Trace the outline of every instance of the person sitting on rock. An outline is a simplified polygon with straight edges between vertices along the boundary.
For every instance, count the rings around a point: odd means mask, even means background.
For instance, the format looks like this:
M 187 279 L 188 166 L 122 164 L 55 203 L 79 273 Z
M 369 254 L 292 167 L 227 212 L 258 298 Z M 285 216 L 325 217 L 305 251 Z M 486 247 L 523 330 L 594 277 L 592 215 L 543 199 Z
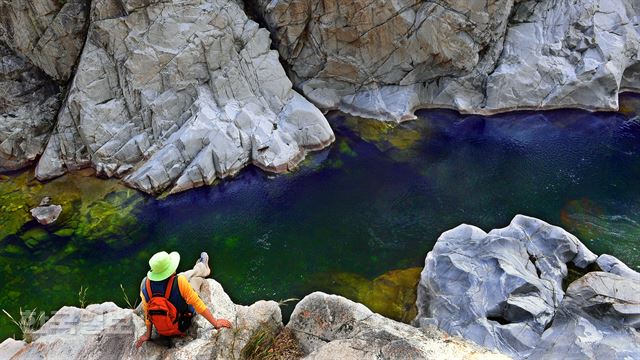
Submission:
M 215 319 L 196 291 L 200 291 L 205 279 L 211 273 L 208 264 L 208 254 L 203 252 L 192 270 L 175 275 L 180 261 L 180 255 L 176 252 L 168 253 L 164 251 L 151 256 L 149 263 L 151 269 L 142 281 L 140 294 L 147 329 L 146 333 L 137 340 L 136 347 L 140 347 L 151 338 L 152 330 L 154 326 L 160 336 L 183 336 L 191 324 L 192 318 L 195 312 L 199 313 L 217 329 L 230 328 L 232 324 L 226 319 Z

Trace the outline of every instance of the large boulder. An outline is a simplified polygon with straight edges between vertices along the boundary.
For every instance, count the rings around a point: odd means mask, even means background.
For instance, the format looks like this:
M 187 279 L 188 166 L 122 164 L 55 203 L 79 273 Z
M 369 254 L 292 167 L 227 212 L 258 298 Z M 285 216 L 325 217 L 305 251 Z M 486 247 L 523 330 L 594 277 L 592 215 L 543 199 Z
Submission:
M 57 125 L 36 170 L 38 179 L 49 179 L 78 168 L 93 167 L 99 175 L 124 177 L 125 183 L 148 193 L 176 192 L 203 185 L 234 174 L 250 163 L 270 171 L 280 172 L 292 169 L 304 158 L 307 151 L 323 148 L 334 140 L 334 135 L 322 113 L 294 90 L 279 61 L 277 52 L 270 49 L 269 33 L 247 17 L 237 2 L 226 0 L 192 0 L 179 2 L 102 0 L 93 9 L 91 26 L 76 74 L 71 84 L 67 99 L 59 115 Z
M 640 359 L 640 280 L 604 272 L 592 272 L 575 281 L 568 287 L 566 295 L 554 319 L 553 324 L 543 335 L 541 340 L 529 359 L 549 359 L 566 358 L 569 353 L 573 359 L 607 359 L 611 360 Z
M 137 338 L 146 332 L 144 320 L 131 309 L 122 309 L 111 303 L 89 306 L 85 309 L 70 307 L 63 307 L 39 330 L 34 333 L 34 341 L 28 345 L 9 343 L 0 345 L 0 354 L 15 352 L 11 360 L 40 358 L 85 360 L 96 359 L 226 359 L 239 358 L 243 348 L 252 340 L 257 333 L 275 334 L 281 330 L 282 326 L 281 312 L 278 304 L 272 301 L 260 301 L 250 306 L 235 305 L 216 281 L 208 279 L 201 291 L 202 298 L 215 316 L 230 319 L 234 328 L 217 331 L 202 316 L 197 316 L 189 335 L 185 338 L 172 340 L 168 343 L 156 340 L 145 344 L 140 350 L 136 349 L 134 345 Z
M 315 292 L 302 299 L 294 310 L 286 327 L 292 331 L 307 359 L 319 360 L 324 359 L 362 360 L 375 359 L 501 359 L 506 357 L 488 351 L 457 338 L 451 337 L 436 329 L 425 331 L 384 317 L 371 311 L 363 305 L 339 296 Z
M 411 119 L 416 108 L 445 107 L 465 112 L 486 114 L 517 109 L 545 109 L 561 107 L 576 107 L 594 110 L 617 110 L 619 90 L 640 90 L 640 27 L 637 20 L 640 8 L 635 0 L 581 0 L 539 1 L 485 0 L 473 2 L 450 0 L 436 2 L 413 0 L 385 1 L 364 1 L 258 0 L 260 12 L 273 33 L 294 82 L 321 109 L 337 109 L 366 117 L 398 121 Z
M 461 336 L 491 349 L 495 349 L 515 357 L 524 357 L 532 351 L 540 340 L 541 335 L 551 323 L 564 295 L 561 283 L 568 273 L 567 262 L 584 269 L 598 258 L 575 237 L 562 229 L 533 218 L 517 215 L 508 227 L 486 233 L 480 229 L 469 225 L 462 225 L 441 235 L 432 251 L 428 253 L 418 290 L 416 325 L 434 324 L 451 334 Z
M 43 151 L 51 131 L 54 126 L 54 120 L 61 103 L 61 88 L 40 70 L 29 63 L 27 59 L 11 50 L 0 38 L 0 172 L 16 170 L 30 165 Z

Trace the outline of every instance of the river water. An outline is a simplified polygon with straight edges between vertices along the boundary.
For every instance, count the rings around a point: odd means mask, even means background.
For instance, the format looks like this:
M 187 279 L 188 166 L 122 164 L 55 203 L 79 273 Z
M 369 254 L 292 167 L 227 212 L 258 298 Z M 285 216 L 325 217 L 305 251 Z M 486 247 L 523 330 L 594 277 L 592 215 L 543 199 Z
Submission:
M 274 177 L 251 167 L 232 180 L 161 199 L 152 199 L 104 181 L 73 175 L 44 186 L 32 182 L 29 171 L 0 178 L 0 193 L 4 214 L 0 215 L 0 270 L 0 307 L 16 315 L 19 308 L 52 311 L 63 305 L 77 305 L 80 286 L 87 287 L 86 302 L 112 301 L 125 306 L 120 283 L 133 302 L 138 298 L 136 288 L 147 269 L 147 260 L 156 250 L 179 251 L 183 260 L 180 269 L 188 269 L 202 250 L 211 254 L 213 274 L 237 303 L 248 304 L 259 299 L 283 299 L 302 296 L 312 290 L 341 291 L 335 280 L 347 273 L 365 281 L 391 270 L 422 266 L 425 256 L 442 232 L 464 222 L 487 229 L 506 226 L 517 213 L 535 216 L 574 232 L 593 252 L 613 254 L 638 270 L 640 263 L 640 120 L 634 118 L 640 111 L 640 96 L 625 95 L 620 113 L 591 113 L 575 110 L 509 113 L 490 117 L 463 115 L 447 110 L 420 111 L 418 120 L 393 127 L 374 121 L 336 114 L 328 116 L 338 138 L 332 147 L 309 157 L 297 172 Z M 32 222 L 11 222 L 33 205 L 36 197 L 49 192 L 69 199 L 59 223 L 43 229 Z M 0 313 L 0 340 L 17 332 Z M 34 188 L 29 200 L 23 196 Z M 108 183 L 109 189 L 95 190 Z M 15 207 L 23 200 L 25 208 Z

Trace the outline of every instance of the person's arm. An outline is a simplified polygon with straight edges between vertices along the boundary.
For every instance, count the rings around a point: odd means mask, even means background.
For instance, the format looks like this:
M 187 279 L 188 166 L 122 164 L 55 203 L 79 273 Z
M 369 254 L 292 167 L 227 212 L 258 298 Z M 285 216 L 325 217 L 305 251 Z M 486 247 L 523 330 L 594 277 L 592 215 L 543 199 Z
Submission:
M 210 311 L 189 283 L 185 276 L 178 275 L 178 285 L 180 293 L 183 298 L 188 304 L 193 306 L 198 313 L 200 314 L 208 321 L 217 329 L 223 328 L 231 328 L 231 324 L 228 320 L 222 319 L 215 319 Z
M 140 290 L 140 295 L 142 302 L 142 306 L 144 317 L 146 328 L 146 333 L 137 340 L 135 344 L 137 348 L 140 348 L 146 341 L 150 340 L 151 335 L 152 331 L 152 325 L 149 319 L 148 320 L 148 315 L 147 311 L 148 305 L 145 298 L 143 293 Z

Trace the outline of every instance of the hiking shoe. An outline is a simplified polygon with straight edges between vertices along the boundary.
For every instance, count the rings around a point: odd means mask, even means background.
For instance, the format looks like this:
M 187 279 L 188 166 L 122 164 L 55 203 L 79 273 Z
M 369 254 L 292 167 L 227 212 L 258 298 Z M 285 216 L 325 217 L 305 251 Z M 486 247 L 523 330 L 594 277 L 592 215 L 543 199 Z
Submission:
M 208 252 L 202 252 L 200 256 L 200 257 L 197 262 L 201 262 L 208 266 L 209 257 L 207 253 Z

